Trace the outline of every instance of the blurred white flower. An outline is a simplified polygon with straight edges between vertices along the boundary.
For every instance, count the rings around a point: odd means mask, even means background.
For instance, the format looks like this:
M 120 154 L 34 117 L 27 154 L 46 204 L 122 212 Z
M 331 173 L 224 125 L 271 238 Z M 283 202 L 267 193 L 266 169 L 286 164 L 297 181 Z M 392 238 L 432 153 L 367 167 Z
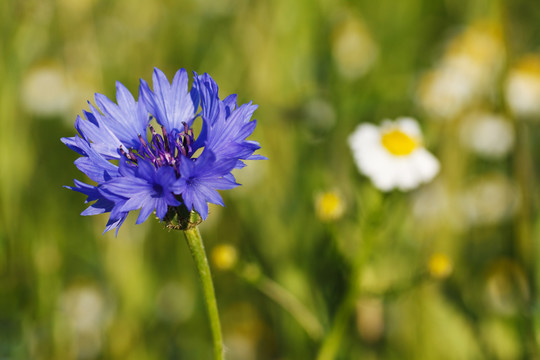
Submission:
M 327 135 L 328 131 L 334 127 L 336 122 L 336 114 L 334 109 L 329 102 L 321 98 L 314 98 L 306 102 L 303 110 L 306 127 L 310 129 L 314 133 Z
M 417 225 L 425 230 L 437 233 L 444 229 L 448 228 L 456 231 L 460 231 L 464 229 L 463 215 L 460 210 L 460 203 L 454 191 L 450 190 L 447 185 L 442 179 L 438 179 L 416 191 L 411 199 L 411 211 Z
M 332 54 L 339 73 L 344 77 L 353 80 L 358 78 L 365 74 L 372 66 L 378 57 L 378 49 L 369 32 L 364 23 L 359 19 L 349 16 L 347 19 L 339 23 L 333 31 Z
M 486 285 L 486 293 L 488 301 L 494 310 L 501 314 L 508 315 L 516 314 L 519 310 L 521 305 L 529 300 L 531 294 L 528 285 L 525 272 L 519 263 L 509 259 L 502 258 L 494 262 L 491 266 L 487 274 Z
M 519 200 L 518 193 L 511 181 L 501 174 L 493 174 L 482 177 L 476 180 L 466 188 L 460 197 L 463 211 L 467 222 L 471 225 L 490 225 L 501 221 L 509 217 L 515 213 Z
M 476 69 L 482 77 L 481 79 L 485 81 L 495 81 L 493 77 L 501 71 L 506 59 L 506 51 L 503 39 L 503 33 L 500 24 L 487 21 L 478 21 L 465 28 L 464 31 L 451 41 L 448 46 L 443 61 L 448 62 L 456 61 L 456 59 L 461 59 L 460 61 L 468 62 L 470 67 Z
M 420 104 L 429 115 L 438 119 L 451 119 L 457 116 L 466 108 L 480 99 L 491 94 L 501 72 L 505 59 L 505 51 L 500 28 L 494 24 L 481 22 L 470 25 L 449 43 L 441 60 L 435 68 L 424 75 L 420 82 L 417 96 Z
M 427 113 L 436 118 L 449 119 L 454 117 L 476 97 L 475 88 L 475 72 L 464 67 L 454 66 L 442 66 L 427 73 L 421 80 L 419 91 L 419 100 L 422 106 Z
M 92 7 L 96 4 L 94 0 L 80 0 L 76 1 L 66 0 L 59 0 L 57 5 L 59 10 L 67 16 L 73 19 L 79 20 L 85 16 L 91 16 Z
M 234 0 L 215 1 L 209 0 L 195 0 L 194 4 L 199 12 L 204 16 L 225 16 L 233 14 L 239 6 L 242 1 Z
M 474 112 L 464 117 L 460 130 L 460 138 L 461 142 L 464 146 L 482 157 L 498 159 L 503 157 L 509 153 L 513 147 L 515 140 L 515 133 L 514 128 L 511 122 L 503 116 L 491 113 L 483 112 Z
M 69 317 L 67 318 L 75 331 L 82 332 L 86 332 L 93 331 L 100 328 L 104 319 L 105 301 L 103 296 L 100 291 L 93 286 L 85 285 L 72 287 L 63 294 L 61 303 L 63 309 Z
M 102 340 L 106 317 L 106 304 L 105 299 L 101 291 L 92 285 L 76 285 L 71 287 L 63 293 L 60 299 L 60 307 L 62 311 L 63 318 L 67 323 L 71 330 L 70 335 L 78 358 L 83 359 L 91 359 L 97 357 L 100 353 L 102 349 Z
M 45 117 L 63 115 L 69 110 L 73 99 L 72 93 L 63 69 L 55 65 L 43 66 L 37 67 L 28 72 L 23 79 L 21 99 L 23 107 L 31 113 Z
M 181 283 L 172 281 L 165 284 L 159 291 L 156 298 L 155 305 L 156 314 L 162 321 L 173 324 L 177 324 L 187 320 L 193 315 L 196 300 L 194 295 L 192 289 Z
M 380 340 L 384 333 L 385 329 L 384 319 L 385 311 L 383 302 L 377 298 L 364 298 L 362 299 L 358 299 L 356 303 L 356 324 L 358 332 L 363 340 L 369 343 L 375 343 Z
M 224 343 L 227 350 L 227 358 L 231 359 L 246 360 L 254 360 L 259 358 L 258 353 L 265 330 L 265 324 L 262 320 L 257 307 L 250 303 L 242 302 L 230 304 L 228 307 L 224 307 L 223 316 L 222 314 L 224 333 Z
M 418 123 L 413 118 L 399 118 L 395 121 L 385 120 L 380 127 L 370 124 L 360 124 L 349 138 L 349 144 L 352 150 L 354 159 L 361 173 L 367 175 L 378 189 L 385 191 L 389 191 L 395 188 L 405 191 L 416 188 L 419 184 L 432 180 L 439 171 L 440 166 L 438 160 L 422 146 L 422 135 Z
M 507 102 L 510 109 L 515 116 L 528 118 L 533 117 L 540 117 L 540 56 L 536 55 L 528 55 L 520 60 L 510 71 L 506 82 L 505 93 Z

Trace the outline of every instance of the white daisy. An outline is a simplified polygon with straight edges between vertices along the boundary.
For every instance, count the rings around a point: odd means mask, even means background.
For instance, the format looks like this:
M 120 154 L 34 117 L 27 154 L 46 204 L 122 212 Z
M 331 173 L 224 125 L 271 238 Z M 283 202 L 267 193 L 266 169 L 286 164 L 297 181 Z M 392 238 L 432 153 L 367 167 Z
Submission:
M 416 188 L 419 184 L 431 181 L 439 171 L 440 167 L 438 160 L 423 147 L 421 130 L 415 119 L 403 117 L 394 121 L 384 120 L 380 127 L 370 124 L 360 124 L 349 138 L 349 144 L 352 150 L 354 159 L 361 173 L 369 177 L 377 188 L 383 191 L 389 191 L 395 188 L 405 191 Z
M 485 158 L 500 159 L 509 153 L 513 148 L 515 141 L 515 131 L 512 123 L 502 115 L 481 111 L 476 111 L 466 115 L 460 125 L 460 138 L 461 142 L 464 146 L 478 155 Z
M 505 49 L 501 30 L 498 25 L 484 22 L 477 22 L 466 28 L 448 44 L 442 57 L 434 69 L 426 73 L 420 80 L 417 95 L 417 101 L 430 117 L 434 119 L 449 120 L 454 118 L 475 103 L 491 95 L 496 85 L 503 67 L 505 56 Z
M 505 90 L 506 99 L 510 109 L 514 115 L 526 118 L 538 118 L 540 115 L 540 56 L 536 55 L 529 55 L 522 58 L 509 72 Z

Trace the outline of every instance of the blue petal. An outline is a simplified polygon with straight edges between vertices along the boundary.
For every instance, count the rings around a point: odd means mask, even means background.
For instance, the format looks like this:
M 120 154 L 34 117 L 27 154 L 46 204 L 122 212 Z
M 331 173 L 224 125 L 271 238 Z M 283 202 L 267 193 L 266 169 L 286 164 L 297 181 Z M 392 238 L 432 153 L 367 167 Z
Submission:
M 138 177 L 143 179 L 150 183 L 154 181 L 156 170 L 154 166 L 150 161 L 143 159 L 139 159 L 137 165 L 137 175 Z
M 101 154 L 108 157 L 110 159 L 119 159 L 118 149 L 122 143 L 114 133 L 105 125 L 105 121 L 103 117 L 96 108 L 94 108 L 90 103 L 90 107 L 93 112 L 85 112 L 86 121 L 78 117 L 77 124 L 82 136 L 92 142 L 92 147 Z
M 225 106 L 226 113 L 226 117 L 229 117 L 232 112 L 237 106 L 237 95 L 235 94 L 231 94 L 224 99 L 223 102 Z
M 198 187 L 199 192 L 203 195 L 206 201 L 212 203 L 224 206 L 223 200 L 220 194 L 215 190 L 209 187 L 209 183 L 205 182 L 204 186 L 202 185 Z
M 121 208 L 122 211 L 131 211 L 136 210 L 140 208 L 149 201 L 151 201 L 151 199 L 150 192 L 141 192 L 129 198 Z
M 168 209 L 167 203 L 164 201 L 158 201 L 156 207 L 156 215 L 161 221 L 166 214 Z
M 157 199 L 154 199 L 150 198 L 144 203 L 143 204 L 136 222 L 136 224 L 140 224 L 145 221 L 148 217 L 154 210 L 156 206 Z
M 117 236 L 119 228 L 123 223 L 127 217 L 127 213 L 122 213 L 117 216 L 113 216 L 112 212 L 109 220 L 106 225 L 104 232 L 105 233 L 111 230 L 116 228 L 115 236 Z
M 210 124 L 208 125 L 213 125 L 213 123 L 217 117 L 218 113 L 220 110 L 219 108 L 220 102 L 218 94 L 218 87 L 215 81 L 206 73 L 205 74 L 195 77 L 195 83 L 199 92 L 201 104 L 203 121 L 204 120 Z
M 195 197 L 194 202 L 193 208 L 198 212 L 203 220 L 207 220 L 206 219 L 208 215 L 208 204 L 205 198 Z
M 107 125 L 119 140 L 126 146 L 135 148 L 139 146 L 138 134 L 146 134 L 146 128 L 148 124 L 148 119 L 147 112 L 142 112 L 132 95 L 120 82 L 117 82 L 117 97 L 118 105 L 113 102 L 105 96 L 101 94 L 95 94 L 96 102 L 105 116 L 105 120 Z
M 130 198 L 140 193 L 148 193 L 152 190 L 152 186 L 146 180 L 133 177 L 119 177 L 111 180 L 100 185 L 100 189 L 126 198 Z
M 80 170 L 93 180 L 99 183 L 110 180 L 112 178 L 118 176 L 118 167 L 109 162 L 96 151 L 84 140 L 80 138 L 76 138 L 75 141 L 76 145 L 86 153 L 88 157 L 80 157 L 74 162 L 78 169 Z
M 216 122 L 215 126 L 208 130 L 208 138 L 206 146 L 216 153 L 217 158 L 231 156 L 231 144 L 235 143 L 242 144 L 248 135 L 250 130 L 254 129 L 254 125 L 247 125 L 253 113 L 257 107 L 250 104 L 245 104 L 232 112 L 232 113 L 227 119 Z M 239 158 L 247 155 L 238 155 Z
M 72 150 L 76 152 L 81 155 L 86 156 L 86 152 L 85 154 L 84 151 L 76 145 L 76 138 L 79 136 L 74 136 L 76 137 L 62 137 L 61 139 L 62 143 L 63 143 L 67 146 Z
M 140 88 L 142 99 L 145 103 L 149 111 L 156 119 L 158 123 L 162 125 L 170 132 L 174 129 L 180 131 L 184 128 L 183 123 L 191 124 L 193 120 L 196 109 L 194 105 L 194 101 L 198 103 L 197 96 L 187 91 L 188 85 L 188 77 L 185 69 L 180 69 L 176 74 L 171 85 L 169 85 L 168 79 L 161 70 L 155 68 L 153 75 L 153 83 L 154 91 L 152 92 L 146 82 L 142 79 Z

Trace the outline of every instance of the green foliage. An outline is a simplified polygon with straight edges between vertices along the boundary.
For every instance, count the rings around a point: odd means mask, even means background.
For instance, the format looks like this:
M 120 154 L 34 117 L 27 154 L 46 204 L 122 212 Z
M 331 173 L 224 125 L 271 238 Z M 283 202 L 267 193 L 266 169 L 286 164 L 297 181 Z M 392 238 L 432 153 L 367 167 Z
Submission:
M 230 244 L 237 250 L 239 271 L 212 271 L 229 359 L 315 359 L 346 298 L 350 303 L 335 359 L 499 359 L 538 358 L 538 238 L 540 234 L 536 164 L 539 159 L 539 123 L 512 115 L 503 90 L 512 68 L 524 55 L 538 50 L 540 8 L 531 1 L 442 0 L 310 1 L 186 0 L 182 1 L 96 0 L 7 0 L 0 4 L 0 294 L 0 359 L 211 359 L 212 345 L 200 284 L 181 232 L 166 229 L 156 221 L 135 226 L 135 216 L 129 217 L 117 236 L 102 233 L 107 216 L 81 217 L 83 195 L 61 188 L 80 176 L 72 162 L 76 157 L 58 139 L 74 135 L 73 123 L 96 91 L 113 98 L 117 79 L 136 94 L 139 77 L 150 80 L 154 65 L 171 75 L 180 68 L 209 73 L 221 87 L 221 96 L 238 92 L 240 104 L 252 100 L 260 106 L 255 115 L 259 124 L 252 138 L 260 142 L 267 161 L 253 162 L 236 173 L 242 187 L 223 193 L 226 208 L 211 207 L 208 220 L 200 226 L 209 253 L 220 244 Z M 358 124 L 407 115 L 418 119 L 424 132 L 424 144 L 440 161 L 442 170 L 435 180 L 412 191 L 381 193 L 356 169 L 346 139 Z M 499 67 L 486 93 L 444 121 L 422 104 L 421 84 L 427 73 L 445 62 L 452 41 L 481 22 L 499 29 L 504 50 Z M 480 111 L 502 115 L 510 124 L 516 141 L 507 154 L 491 159 L 473 151 L 463 136 L 468 114 Z M 327 190 L 338 193 L 345 207 L 342 214 L 330 220 L 318 217 L 316 197 Z M 306 332 L 299 317 L 306 310 L 313 316 L 307 323 L 324 333 Z M 257 277 L 249 278 L 249 269 L 257 271 Z

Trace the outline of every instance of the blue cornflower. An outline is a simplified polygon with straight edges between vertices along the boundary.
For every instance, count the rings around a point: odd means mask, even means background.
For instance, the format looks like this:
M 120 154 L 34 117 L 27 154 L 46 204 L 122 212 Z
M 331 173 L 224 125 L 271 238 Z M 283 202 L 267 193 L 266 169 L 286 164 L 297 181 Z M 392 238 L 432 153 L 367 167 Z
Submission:
M 121 83 L 117 82 L 117 104 L 99 93 L 95 97 L 96 107 L 89 103 L 90 111 L 84 111 L 84 117 L 77 117 L 75 125 L 79 135 L 61 139 L 67 146 L 82 156 L 75 161 L 76 167 L 97 184 L 93 185 L 74 180 L 75 186 L 69 188 L 87 195 L 86 203 L 93 202 L 81 215 L 111 214 L 105 230 L 118 229 L 130 211 L 140 209 L 136 224 L 143 223 L 153 211 L 160 220 L 195 210 L 205 220 L 208 214 L 208 202 L 224 206 L 223 201 L 217 190 L 231 189 L 238 186 L 231 171 L 244 166 L 243 160 L 266 159 L 253 153 L 260 148 L 258 142 L 246 140 L 256 128 L 256 121 L 250 118 L 257 107 L 250 102 L 237 107 L 236 95 L 231 95 L 220 101 L 218 94 L 218 86 L 208 74 L 200 75 L 195 74 L 192 88 L 188 92 L 188 74 L 181 68 L 170 83 L 162 71 L 156 68 L 153 74 L 153 91 L 145 81 L 141 79 L 138 101 Z M 196 137 L 191 127 L 199 117 L 202 121 L 201 131 Z

